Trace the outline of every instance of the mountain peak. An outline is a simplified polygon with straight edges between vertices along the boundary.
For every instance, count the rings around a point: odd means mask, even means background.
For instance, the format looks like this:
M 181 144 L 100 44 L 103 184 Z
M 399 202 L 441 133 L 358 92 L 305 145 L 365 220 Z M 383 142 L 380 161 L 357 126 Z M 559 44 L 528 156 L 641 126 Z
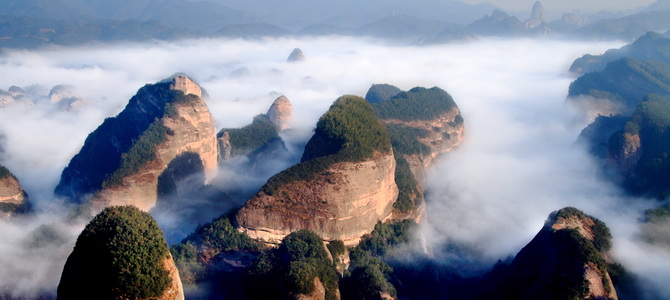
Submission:
M 171 78 L 170 90 L 177 90 L 181 91 L 186 95 L 192 94 L 201 98 L 202 98 L 202 91 L 201 87 L 186 75 L 176 75 Z

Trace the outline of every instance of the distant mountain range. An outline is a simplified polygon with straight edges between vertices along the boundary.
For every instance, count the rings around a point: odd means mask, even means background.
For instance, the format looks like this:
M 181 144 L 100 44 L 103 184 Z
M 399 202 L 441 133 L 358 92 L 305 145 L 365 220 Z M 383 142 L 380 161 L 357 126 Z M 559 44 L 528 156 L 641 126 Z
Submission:
M 215 0 L 211 1 L 167 0 L 121 0 L 113 3 L 99 0 L 0 0 L 3 11 L 0 17 L 0 48 L 32 48 L 50 44 L 71 45 L 94 42 L 140 41 L 208 37 L 256 38 L 261 37 L 337 35 L 350 36 L 368 36 L 410 43 L 440 43 L 486 36 L 521 37 L 546 36 L 563 36 L 594 40 L 620 39 L 632 40 L 649 31 L 664 32 L 670 30 L 670 1 L 662 0 L 631 15 L 620 12 L 601 12 L 588 15 L 567 12 L 560 20 L 549 21 L 544 18 L 544 10 L 538 1 L 533 7 L 532 18 L 525 20 L 488 4 L 469 5 L 458 1 L 422 0 L 410 3 L 398 0 L 356 2 L 349 0 L 342 2 L 311 2 L 299 0 L 276 2 L 267 0 L 247 1 Z

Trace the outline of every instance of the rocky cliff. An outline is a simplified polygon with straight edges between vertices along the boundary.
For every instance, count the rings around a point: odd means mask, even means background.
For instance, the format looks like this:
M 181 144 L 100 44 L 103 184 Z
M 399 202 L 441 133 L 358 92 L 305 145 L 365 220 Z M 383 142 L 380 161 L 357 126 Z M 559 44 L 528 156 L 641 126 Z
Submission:
M 182 284 L 179 275 L 160 228 L 151 216 L 133 206 L 116 206 L 106 208 L 89 223 L 79 236 L 72 253 L 66 261 L 58 288 L 58 299 L 145 299 L 178 300 L 184 299 Z
M 19 213 L 25 212 L 29 207 L 28 199 L 27 195 L 14 175 L 7 169 L 4 166 L 0 165 L 0 220 L 7 219 Z
M 541 230 L 530 243 L 519 252 L 501 279 L 501 288 L 496 294 L 503 293 L 505 299 L 618 299 L 617 293 L 614 287 L 608 270 L 612 261 L 609 251 L 611 244 L 611 236 L 608 229 L 604 223 L 574 208 L 568 207 L 552 213 Z
M 179 75 L 152 85 L 148 85 L 139 90 L 126 107 L 118 116 L 106 119 L 102 125 L 87 137 L 85 144 L 63 172 L 60 182 L 56 189 L 56 194 L 84 204 L 90 197 L 90 202 L 96 207 L 131 204 L 147 211 L 155 205 L 159 191 L 159 179 L 173 162 L 181 157 L 195 155 L 198 159 L 189 159 L 196 165 L 193 169 L 201 169 L 209 178 L 216 169 L 218 152 L 215 127 L 215 122 L 202 98 L 202 89 L 187 76 Z
M 401 91 L 395 95 L 380 99 L 372 99 L 372 105 L 377 115 L 387 127 L 391 138 L 397 164 L 395 180 L 399 188 L 399 197 L 395 203 L 394 220 L 409 218 L 419 221 L 423 215 L 423 187 L 425 183 L 426 170 L 435 160 L 438 156 L 451 150 L 459 144 L 463 137 L 464 123 L 460 111 L 450 95 L 442 89 L 435 87 L 429 89 L 417 87 L 405 92 Z M 373 85 L 367 95 L 375 95 L 379 85 Z M 392 91 L 396 87 L 386 85 L 385 90 Z
M 260 114 L 254 117 L 252 123 L 240 128 L 222 128 L 217 135 L 220 160 L 226 160 L 234 156 L 247 155 L 261 151 L 267 147 L 278 146 L 286 151 L 283 141 L 279 135 L 279 131 L 289 129 L 292 118 L 292 106 L 289 100 L 285 96 L 281 96 L 276 99 L 268 110 L 266 114 Z M 275 145 L 278 141 L 279 145 Z
M 279 131 L 285 130 L 290 128 L 290 124 L 293 118 L 292 113 L 292 105 L 290 101 L 284 96 L 279 96 L 273 103 L 267 112 L 266 116 L 274 125 Z
M 270 243 L 279 243 L 284 236 L 301 229 L 313 230 L 325 240 L 342 240 L 349 245 L 356 244 L 362 235 L 371 232 L 377 222 L 390 217 L 398 194 L 398 189 L 394 180 L 395 163 L 389 137 L 384 127 L 375 116 L 370 106 L 363 99 L 353 96 L 343 96 L 336 101 L 327 113 L 321 117 L 303 155 L 302 162 L 272 177 L 265 186 L 240 209 L 237 218 L 240 230 L 255 238 L 261 238 Z

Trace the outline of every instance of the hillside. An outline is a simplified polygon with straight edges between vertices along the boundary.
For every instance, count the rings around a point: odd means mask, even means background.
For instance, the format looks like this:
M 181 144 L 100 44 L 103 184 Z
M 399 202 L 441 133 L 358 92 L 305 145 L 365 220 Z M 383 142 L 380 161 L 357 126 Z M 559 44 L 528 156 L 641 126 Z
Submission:
M 603 71 L 584 74 L 569 85 L 569 102 L 586 110 L 591 115 L 601 114 L 606 115 L 613 114 L 630 115 L 647 94 L 670 95 L 670 66 L 659 62 L 651 61 L 639 61 L 628 58 L 623 58 L 609 63 Z
M 92 195 L 91 203 L 102 207 L 114 204 L 133 204 L 145 210 L 154 206 L 157 200 L 159 186 L 171 186 L 176 184 L 167 182 L 159 185 L 159 178 L 172 178 L 165 172 L 170 164 L 177 164 L 181 160 L 187 160 L 196 165 L 192 169 L 205 173 L 216 168 L 217 160 L 217 151 L 215 129 L 215 122 L 202 98 L 202 92 L 199 86 L 185 76 L 179 75 L 153 85 L 146 85 L 131 99 L 125 109 L 115 117 L 109 118 L 88 136 L 80 152 L 74 156 L 63 172 L 59 183 L 55 190 L 56 195 L 77 203 L 86 203 L 86 197 Z M 197 157 L 188 159 L 193 153 Z
M 670 160 L 667 159 L 670 152 L 670 113 L 670 97 L 662 97 L 650 94 L 638 107 L 631 117 L 625 124 L 623 129 L 613 134 L 608 141 L 609 160 L 624 177 L 623 184 L 628 190 L 636 194 L 652 195 L 661 198 L 670 194 L 670 186 L 668 186 L 668 177 L 670 173 Z
M 78 237 L 76 244 L 65 265 L 58 288 L 58 299 L 159 299 L 163 300 L 184 299 L 183 290 L 179 275 L 163 237 L 163 232 L 151 216 L 132 206 L 119 206 L 107 208 L 94 217 Z
M 634 59 L 638 61 L 654 61 L 666 64 L 670 64 L 670 39 L 660 34 L 653 32 L 650 32 L 640 37 L 634 42 L 618 49 L 611 49 L 600 55 L 593 55 L 587 54 L 574 61 L 569 71 L 581 74 L 592 72 L 596 72 L 604 70 L 608 63 L 625 57 Z
M 386 126 L 390 136 L 396 160 L 396 172 L 395 179 L 399 189 L 399 197 L 394 206 L 397 210 L 397 216 L 409 213 L 416 219 L 420 219 L 422 214 L 423 198 L 423 188 L 426 170 L 439 155 L 448 152 L 458 145 L 462 138 L 464 125 L 463 119 L 457 106 L 452 97 L 445 91 L 437 87 L 429 88 L 416 87 L 408 91 L 403 91 L 391 85 L 373 85 L 367 93 L 366 100 L 371 102 L 376 114 Z
M 260 191 L 243 206 L 236 217 L 241 229 L 252 237 L 276 243 L 291 232 L 303 229 L 312 230 L 327 240 L 342 239 L 348 244 L 355 244 L 362 235 L 371 231 L 376 222 L 389 217 L 398 192 L 394 179 L 395 163 L 388 134 L 365 100 L 354 96 L 341 96 L 318 121 L 314 134 L 307 144 L 300 163 L 270 178 Z
M 572 207 L 568 207 L 552 213 L 539 233 L 516 256 L 510 265 L 499 264 L 490 275 L 497 286 L 492 295 L 506 299 L 618 299 L 617 293 L 612 283 L 613 279 L 609 271 L 618 268 L 612 261 L 609 252 L 611 245 L 611 234 L 604 223 Z

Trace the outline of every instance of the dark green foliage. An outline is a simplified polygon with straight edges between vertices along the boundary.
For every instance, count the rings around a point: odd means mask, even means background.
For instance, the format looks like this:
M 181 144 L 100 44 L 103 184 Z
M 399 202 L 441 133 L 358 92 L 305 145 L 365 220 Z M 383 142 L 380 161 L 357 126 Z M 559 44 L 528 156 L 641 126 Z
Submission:
M 258 149 L 274 138 L 279 137 L 277 130 L 269 119 L 263 115 L 257 115 L 254 118 L 252 123 L 241 128 L 225 128 L 219 131 L 217 136 L 221 137 L 224 132 L 228 132 L 230 136 L 230 141 L 232 148 L 231 155 L 246 155 Z
M 423 196 L 419 189 L 418 184 L 410 168 L 410 165 L 402 155 L 396 154 L 395 156 L 396 160 L 395 179 L 396 184 L 399 190 L 398 198 L 394 203 L 394 208 L 401 212 L 405 213 L 415 209 L 418 201 L 422 201 Z
M 132 299 L 156 297 L 162 294 L 171 282 L 168 271 L 164 269 L 164 261 L 169 258 L 169 252 L 161 229 L 150 215 L 132 206 L 107 207 L 89 223 L 78 238 L 72 254 L 68 257 L 58 289 L 58 299 L 108 299 L 125 298 Z
M 124 110 L 115 117 L 105 119 L 103 123 L 87 137 L 83 146 L 78 154 L 74 156 L 61 175 L 61 179 L 55 190 L 56 195 L 67 197 L 73 200 L 77 200 L 82 196 L 99 190 L 107 180 L 111 177 L 109 184 L 118 184 L 120 180 L 119 174 L 113 175 L 122 165 L 122 155 L 129 152 L 134 146 L 137 150 L 127 158 L 129 162 L 127 170 L 132 170 L 132 166 L 142 162 L 144 158 L 134 157 L 141 152 L 145 151 L 146 146 L 156 141 L 156 134 L 167 130 L 154 123 L 165 115 L 166 111 L 174 113 L 174 105 L 186 103 L 198 98 L 192 95 L 185 95 L 182 91 L 169 89 L 171 81 L 167 80 L 152 85 L 148 84 L 138 90 L 137 94 L 130 99 Z M 147 134 L 147 139 L 143 143 L 141 137 L 150 126 L 154 126 L 154 131 Z M 140 141 L 142 145 L 135 146 Z
M 261 251 L 264 247 L 261 242 L 251 239 L 248 235 L 238 232 L 232 224 L 229 216 L 234 215 L 234 211 L 221 216 L 209 223 L 200 226 L 180 243 L 172 246 L 170 249 L 181 276 L 183 282 L 188 283 L 195 283 L 203 280 L 207 280 L 207 275 L 211 275 L 212 271 L 208 270 L 210 259 L 224 253 L 233 252 L 244 252 L 257 253 Z
M 642 101 L 644 97 L 651 93 L 662 95 L 670 95 L 670 66 L 665 64 L 651 61 L 642 62 L 627 58 L 623 58 L 609 63 L 603 71 L 585 74 L 569 85 L 569 96 L 573 97 L 583 95 L 592 96 L 596 98 L 606 98 L 625 105 L 627 111 L 631 111 Z
M 185 240 L 204 247 L 218 251 L 260 251 L 262 248 L 261 243 L 252 239 L 246 234 L 238 232 L 232 224 L 230 220 L 230 214 L 226 214 L 212 221 L 212 222 L 198 227 L 195 232 L 188 236 Z
M 342 255 L 345 253 L 346 249 L 342 240 L 334 240 L 336 241 L 332 241 L 327 244 L 327 247 L 332 256 L 337 256 Z
M 11 177 L 16 178 L 7 168 L 1 165 L 0 166 L 0 179 L 6 178 L 7 177 Z
M 668 183 L 670 176 L 670 97 L 662 97 L 650 94 L 638 107 L 630 119 L 625 125 L 623 131 L 613 134 L 609 141 L 610 153 L 620 153 L 625 145 L 623 138 L 623 133 L 638 135 L 643 150 L 633 173 L 628 175 L 624 184 L 631 192 L 638 194 L 649 194 L 659 197 L 663 197 L 670 193 L 670 187 Z
M 601 71 L 606 67 L 607 63 L 621 58 L 626 57 L 642 61 L 655 61 L 670 64 L 670 39 L 664 37 L 660 34 L 655 32 L 650 32 L 640 37 L 634 42 L 619 49 L 612 49 L 605 52 L 604 54 L 596 56 L 588 54 L 574 61 L 570 69 L 573 72 L 585 73 Z
M 343 280 L 342 287 L 342 293 L 343 299 L 382 299 L 382 292 L 394 297 L 396 296 L 396 291 L 393 285 L 388 281 L 383 273 L 378 268 L 373 265 L 368 265 L 355 269 L 351 274 L 351 276 Z
M 410 220 L 404 220 L 399 222 L 390 224 L 391 223 L 384 223 L 378 222 L 375 227 L 372 233 L 363 236 L 358 246 L 361 250 L 369 252 L 373 255 L 378 256 L 383 256 L 387 253 L 389 249 L 409 241 L 411 230 L 416 227 L 416 223 Z
M 394 119 L 403 121 L 422 120 L 432 120 L 456 106 L 455 102 L 449 94 L 440 88 L 436 87 L 428 89 L 420 87 L 415 87 L 409 91 L 401 93 L 386 101 L 374 104 L 374 108 L 377 115 L 381 119 Z
M 429 154 L 431 150 L 429 146 L 419 141 L 418 138 L 423 138 L 428 136 L 429 132 L 424 129 L 396 124 L 387 124 L 387 129 L 391 138 L 393 147 L 395 153 L 402 154 L 412 155 L 414 154 L 425 155 Z
M 377 103 L 382 102 L 388 100 L 402 92 L 399 88 L 389 84 L 373 84 L 366 93 L 365 98 L 368 102 L 373 103 Z
M 191 241 L 187 241 L 170 247 L 170 251 L 180 274 L 180 278 L 183 283 L 194 283 L 201 280 L 205 270 L 205 266 L 200 259 L 197 247 Z
M 165 127 L 160 119 L 156 119 L 142 134 L 133 144 L 129 150 L 121 155 L 121 162 L 119 168 L 106 178 L 102 185 L 103 188 L 113 187 L 123 184 L 122 179 L 126 176 L 132 175 L 147 163 L 155 159 L 156 147 L 163 143 L 169 135 L 173 134 L 169 128 Z
M 348 271 L 349 275 L 342 279 L 341 290 L 344 299 L 380 299 L 383 292 L 395 297 L 396 291 L 392 283 L 394 277 L 394 270 L 389 264 L 384 261 L 391 249 L 409 241 L 411 230 L 418 225 L 411 220 L 405 220 L 400 222 L 392 224 L 377 223 L 372 233 L 363 236 L 358 246 L 350 250 L 350 263 Z
M 645 222 L 661 222 L 666 220 L 670 220 L 670 205 L 666 206 L 654 209 L 650 209 L 645 211 Z
M 290 234 L 284 238 L 278 248 L 265 251 L 252 265 L 249 270 L 248 292 L 252 298 L 284 298 L 291 295 L 308 294 L 314 291 L 314 279 L 318 277 L 324 285 L 326 292 L 326 299 L 335 299 L 339 279 L 334 264 L 329 258 L 321 238 L 313 232 L 306 230 L 301 230 Z M 261 285 L 264 289 L 258 289 Z
M 372 158 L 377 152 L 385 154 L 391 152 L 391 142 L 386 129 L 377 118 L 369 105 L 364 99 L 354 96 L 341 96 L 318 121 L 314 134 L 307 144 L 300 163 L 270 178 L 262 190 L 269 194 L 273 194 L 277 188 L 287 183 L 299 180 L 310 180 L 317 174 L 324 171 L 334 163 L 363 161 Z

